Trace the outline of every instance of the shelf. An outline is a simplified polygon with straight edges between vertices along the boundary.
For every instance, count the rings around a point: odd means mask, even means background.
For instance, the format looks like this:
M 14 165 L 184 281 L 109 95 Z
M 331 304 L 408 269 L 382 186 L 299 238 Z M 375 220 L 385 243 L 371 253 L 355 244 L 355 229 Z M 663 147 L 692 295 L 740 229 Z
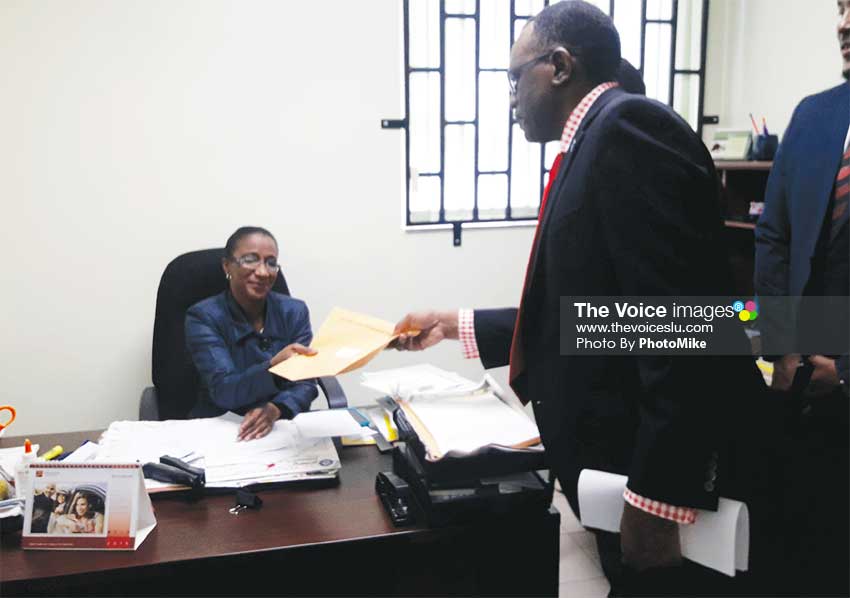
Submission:
M 756 223 L 738 221 L 734 220 L 725 220 L 724 223 L 725 227 L 750 230 L 754 230 L 756 226 Z
M 733 171 L 731 170 L 742 171 L 769 171 L 772 165 L 772 161 L 755 161 L 732 160 L 728 161 L 715 161 L 715 166 L 718 171 L 722 170 Z

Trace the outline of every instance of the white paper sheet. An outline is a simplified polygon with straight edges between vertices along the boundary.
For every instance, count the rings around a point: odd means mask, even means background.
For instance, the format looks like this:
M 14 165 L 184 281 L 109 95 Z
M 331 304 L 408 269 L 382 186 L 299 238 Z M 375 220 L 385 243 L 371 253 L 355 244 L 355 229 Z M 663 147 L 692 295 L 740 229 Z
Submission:
M 236 414 L 228 413 L 219 417 L 189 420 L 172 420 L 159 422 L 135 421 L 114 422 L 102 436 L 96 460 L 100 462 L 158 462 L 161 456 L 166 455 L 183 458 L 191 454 L 192 465 L 206 470 L 207 487 L 240 487 L 256 483 L 279 482 L 301 479 L 333 477 L 340 468 L 339 458 L 332 441 L 326 438 L 316 439 L 303 438 L 292 421 L 278 420 L 269 434 L 261 439 L 237 442 L 236 437 L 243 417 Z M 172 484 L 146 479 L 145 485 L 149 493 L 178 488 Z
M 177 457 L 194 452 L 203 456 L 207 459 L 230 458 L 237 456 L 251 457 L 267 451 L 295 445 L 296 431 L 290 421 L 278 420 L 269 434 L 261 439 L 246 441 L 237 441 L 238 430 L 243 417 L 233 413 L 228 413 L 218 417 L 186 420 L 148 421 L 122 421 L 112 423 L 101 438 L 101 449 L 97 457 L 98 461 L 122 461 L 157 462 L 162 455 L 169 455 Z
M 298 414 L 292 421 L 302 438 L 327 438 L 337 436 L 351 436 L 372 433 L 376 432 L 359 424 L 347 409 L 329 409 L 307 412 Z
M 14 476 L 15 469 L 24 453 L 24 446 L 19 446 L 0 449 L 0 465 L 7 474 Z M 35 454 L 37 454 L 39 449 L 39 444 L 33 444 L 32 449 Z
M 419 397 L 404 405 L 405 410 L 411 410 L 428 431 L 436 444 L 436 450 L 431 456 L 437 459 L 449 451 L 470 452 L 490 444 L 505 446 L 516 446 L 534 439 L 539 439 L 539 432 L 535 423 L 524 414 L 512 408 L 491 392 L 477 395 Z
M 732 499 L 720 498 L 717 512 L 699 510 L 694 524 L 679 525 L 682 555 L 688 559 L 733 577 L 736 570 L 744 571 L 748 570 L 749 542 L 749 517 L 746 504 Z M 624 505 L 623 495 L 627 481 L 626 476 L 586 469 L 581 472 L 578 485 L 578 495 L 582 526 L 617 533 L 619 532 Z
M 63 461 L 65 463 L 82 463 L 95 460 L 100 449 L 100 447 L 97 443 L 91 442 L 86 442 L 73 452 L 66 457 Z
M 413 394 L 432 392 L 439 392 L 469 390 L 476 388 L 478 384 L 455 373 L 446 371 L 429 364 L 420 364 L 415 366 L 372 372 L 366 372 L 361 375 L 361 384 L 385 394 L 395 397 L 407 398 Z
M 17 497 L 0 501 L 0 519 L 18 516 L 22 516 L 24 512 L 25 499 Z

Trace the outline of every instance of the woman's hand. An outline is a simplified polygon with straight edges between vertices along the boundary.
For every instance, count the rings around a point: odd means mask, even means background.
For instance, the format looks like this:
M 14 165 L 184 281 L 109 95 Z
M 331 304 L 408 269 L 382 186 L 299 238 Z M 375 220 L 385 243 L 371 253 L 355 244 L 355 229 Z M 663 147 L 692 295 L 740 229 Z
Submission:
M 237 441 L 258 439 L 267 435 L 271 430 L 276 420 L 280 418 L 281 412 L 277 406 L 270 402 L 263 406 L 254 408 L 246 413 L 238 431 Z
M 310 356 L 314 355 L 318 352 L 311 347 L 307 347 L 299 343 L 294 343 L 289 345 L 276 354 L 270 361 L 270 365 L 274 366 L 288 359 L 296 354 L 306 355 Z

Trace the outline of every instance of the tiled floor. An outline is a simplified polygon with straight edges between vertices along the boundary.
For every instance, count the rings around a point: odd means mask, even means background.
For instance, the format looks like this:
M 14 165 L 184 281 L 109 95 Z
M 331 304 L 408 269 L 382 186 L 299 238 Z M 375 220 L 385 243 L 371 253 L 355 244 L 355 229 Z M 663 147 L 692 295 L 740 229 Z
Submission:
M 584 530 L 575 517 L 562 494 L 555 491 L 554 504 L 562 515 L 560 553 L 560 584 L 559 597 L 564 598 L 605 598 L 609 590 L 609 585 L 604 576 L 600 565 L 594 538 L 591 533 Z

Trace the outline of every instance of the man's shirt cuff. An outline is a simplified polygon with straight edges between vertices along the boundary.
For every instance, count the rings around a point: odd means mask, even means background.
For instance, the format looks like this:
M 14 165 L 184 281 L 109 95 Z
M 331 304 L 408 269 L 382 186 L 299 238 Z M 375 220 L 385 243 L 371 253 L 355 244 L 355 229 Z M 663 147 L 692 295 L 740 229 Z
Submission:
M 682 524 L 693 524 L 696 518 L 696 509 L 671 505 L 643 497 L 633 492 L 626 486 L 623 497 L 632 506 L 650 514 Z
M 458 309 L 458 331 L 462 349 L 463 355 L 466 359 L 479 358 L 480 356 L 475 336 L 474 319 L 474 310 L 470 309 Z

